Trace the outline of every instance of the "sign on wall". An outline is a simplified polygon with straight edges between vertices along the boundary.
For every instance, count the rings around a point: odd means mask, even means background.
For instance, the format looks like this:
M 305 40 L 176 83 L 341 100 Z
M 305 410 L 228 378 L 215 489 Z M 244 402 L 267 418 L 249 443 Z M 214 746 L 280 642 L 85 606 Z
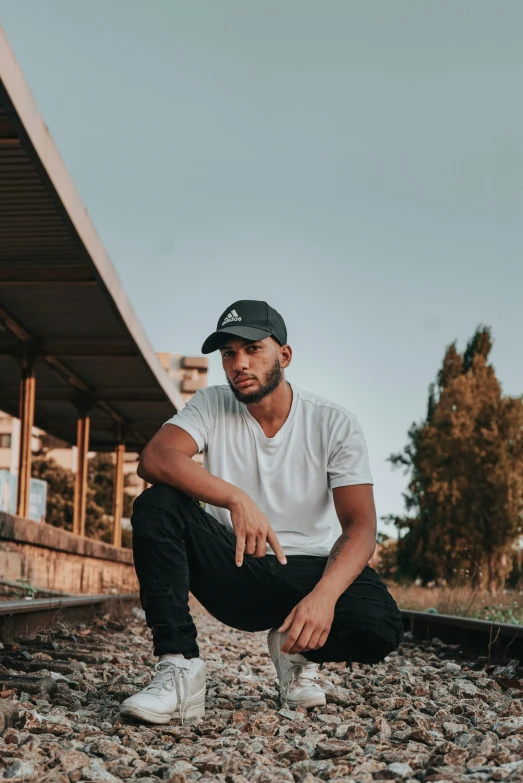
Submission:
M 30 493 L 28 518 L 34 521 L 41 522 L 45 522 L 47 494 L 47 482 L 40 479 L 30 479 Z M 6 470 L 1 469 L 0 472 L 0 510 L 12 514 L 16 514 L 17 490 L 17 475 Z

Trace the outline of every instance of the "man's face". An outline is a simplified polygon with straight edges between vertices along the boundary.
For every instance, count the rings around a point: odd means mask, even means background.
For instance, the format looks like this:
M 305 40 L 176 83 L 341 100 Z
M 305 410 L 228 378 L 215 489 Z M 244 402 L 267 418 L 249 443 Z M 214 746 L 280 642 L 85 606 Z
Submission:
M 248 404 L 258 402 L 276 389 L 279 385 L 283 378 L 283 366 L 287 366 L 288 362 L 285 356 L 285 349 L 280 346 L 277 341 L 270 337 L 260 341 L 250 342 L 238 337 L 230 337 L 226 341 L 220 350 L 227 380 L 238 401 Z

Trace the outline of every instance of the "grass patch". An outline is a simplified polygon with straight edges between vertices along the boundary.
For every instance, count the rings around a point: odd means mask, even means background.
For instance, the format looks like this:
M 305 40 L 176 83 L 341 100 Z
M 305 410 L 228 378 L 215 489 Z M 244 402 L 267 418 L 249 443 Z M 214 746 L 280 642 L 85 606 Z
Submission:
M 410 585 L 402 585 L 387 581 L 388 588 L 401 610 L 424 611 L 428 609 L 434 609 L 440 614 L 444 614 L 518 625 L 523 625 L 523 592 L 515 590 L 501 592 L 495 598 L 484 591 L 466 585 L 454 587 L 443 586 L 439 587 L 422 587 L 414 584 Z

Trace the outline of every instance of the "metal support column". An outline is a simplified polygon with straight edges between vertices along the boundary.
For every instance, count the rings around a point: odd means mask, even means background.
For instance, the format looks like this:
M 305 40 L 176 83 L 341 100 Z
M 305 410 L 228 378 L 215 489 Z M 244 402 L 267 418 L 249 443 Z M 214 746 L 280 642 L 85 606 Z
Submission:
M 121 522 L 123 507 L 124 477 L 123 467 L 124 467 L 125 444 L 122 441 L 116 444 L 115 453 L 115 466 L 113 492 L 113 533 L 112 542 L 114 546 L 121 547 L 122 541 L 122 531 Z
M 22 375 L 20 385 L 20 396 L 19 415 L 21 424 L 18 472 L 17 507 L 17 516 L 27 517 L 29 510 L 30 480 L 31 476 L 32 438 L 32 431 L 34 419 L 35 399 L 35 391 L 34 356 L 27 352 L 22 365 Z
M 90 430 L 90 411 L 94 405 L 90 394 L 78 391 L 74 396 L 72 401 L 78 411 L 77 430 L 77 467 L 75 485 L 73 524 L 73 533 L 85 537 L 86 496 L 87 492 L 87 476 Z
M 86 495 L 87 493 L 87 474 L 90 426 L 90 418 L 88 414 L 83 415 L 79 415 L 77 423 L 77 438 L 78 458 L 75 485 L 74 506 L 73 527 L 73 531 L 76 535 L 85 536 Z

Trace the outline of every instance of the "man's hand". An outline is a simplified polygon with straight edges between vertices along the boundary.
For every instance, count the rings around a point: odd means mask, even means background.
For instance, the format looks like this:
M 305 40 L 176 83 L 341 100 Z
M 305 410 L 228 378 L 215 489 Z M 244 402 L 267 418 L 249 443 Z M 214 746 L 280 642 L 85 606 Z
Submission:
M 333 622 L 336 599 L 317 594 L 313 591 L 298 603 L 285 620 L 283 624 L 278 630 L 284 633 L 288 628 L 290 630 L 284 645 L 280 650 L 284 653 L 293 654 L 308 650 L 313 650 L 321 648 L 327 640 Z
M 236 537 L 236 551 L 235 556 L 237 565 L 242 566 L 244 553 L 257 557 L 264 557 L 266 553 L 266 543 L 268 542 L 281 565 L 287 563 L 286 557 L 275 533 L 272 528 L 268 519 L 246 493 L 241 491 L 236 494 L 234 499 L 229 506 L 231 520 Z

